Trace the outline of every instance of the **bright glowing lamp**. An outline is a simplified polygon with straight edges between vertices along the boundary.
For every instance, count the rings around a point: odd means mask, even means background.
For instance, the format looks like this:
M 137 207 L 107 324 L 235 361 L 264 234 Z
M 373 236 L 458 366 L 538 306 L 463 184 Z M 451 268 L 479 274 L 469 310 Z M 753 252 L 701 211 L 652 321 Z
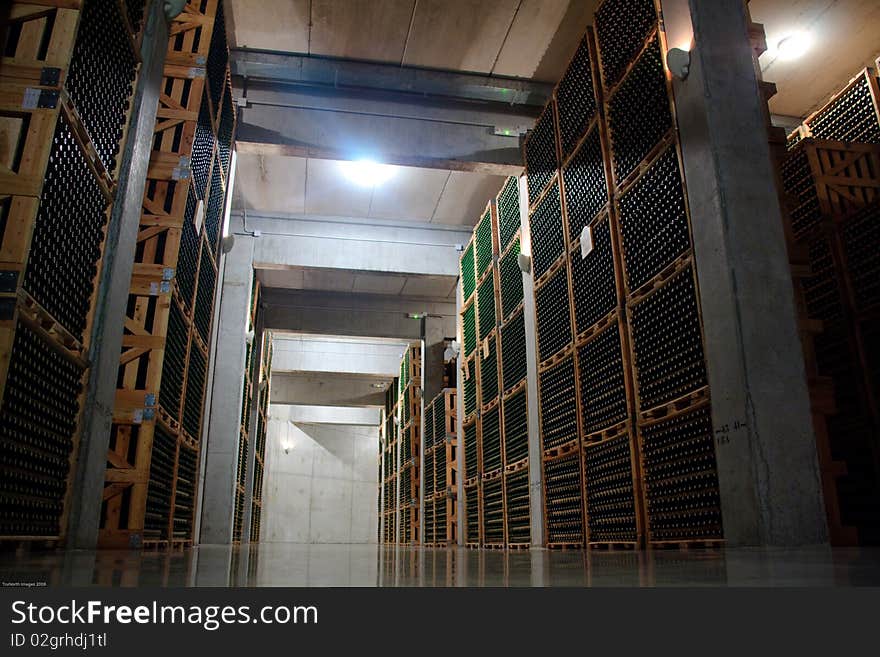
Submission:
M 807 32 L 802 32 L 793 33 L 780 40 L 777 46 L 778 57 L 783 60 L 793 60 L 802 56 L 811 48 L 813 41 L 812 36 Z
M 356 161 L 344 161 L 340 162 L 340 166 L 345 176 L 352 182 L 363 187 L 376 187 L 390 180 L 396 174 L 398 166 L 380 163 L 370 160 L 358 160 Z

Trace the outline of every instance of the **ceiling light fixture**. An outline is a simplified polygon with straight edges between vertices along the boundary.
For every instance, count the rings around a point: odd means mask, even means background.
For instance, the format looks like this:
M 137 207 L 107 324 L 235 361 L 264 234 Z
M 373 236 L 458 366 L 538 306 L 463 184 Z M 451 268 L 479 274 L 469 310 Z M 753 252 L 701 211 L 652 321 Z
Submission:
M 388 181 L 396 174 L 398 167 L 394 165 L 379 163 L 372 160 L 364 159 L 365 160 L 347 161 L 342 161 L 339 163 L 342 170 L 346 177 L 352 182 L 363 187 L 376 187 Z
M 800 31 L 789 35 L 779 41 L 777 47 L 777 52 L 780 59 L 788 61 L 796 59 L 804 55 L 811 48 L 813 41 L 811 34 L 804 31 Z

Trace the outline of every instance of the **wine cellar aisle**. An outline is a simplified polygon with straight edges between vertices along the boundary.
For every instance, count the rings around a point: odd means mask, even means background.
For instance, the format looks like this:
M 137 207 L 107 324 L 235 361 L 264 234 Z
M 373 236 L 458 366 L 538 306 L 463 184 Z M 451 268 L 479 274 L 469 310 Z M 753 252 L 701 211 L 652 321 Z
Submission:
M 536 586 L 555 581 L 570 561 L 589 586 L 609 572 L 639 586 L 662 581 L 659 551 L 723 560 L 752 548 L 830 546 L 827 559 L 880 545 L 880 396 L 878 390 L 880 207 L 880 89 L 879 14 L 866 4 L 751 0 L 569 0 L 520 3 L 185 0 L 8 0 L 0 11 L 0 554 L 9 563 L 76 550 L 167 558 L 167 573 L 200 553 L 229 548 L 229 586 L 268 582 L 265 564 L 358 546 L 341 570 L 357 584 L 486 582 Z M 137 584 L 137 576 L 100 572 L 88 582 Z

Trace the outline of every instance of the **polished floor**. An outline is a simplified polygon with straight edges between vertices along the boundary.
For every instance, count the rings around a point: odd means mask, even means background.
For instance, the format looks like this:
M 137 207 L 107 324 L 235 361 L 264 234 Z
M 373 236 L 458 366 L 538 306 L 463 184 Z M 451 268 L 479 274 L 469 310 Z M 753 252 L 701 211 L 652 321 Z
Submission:
M 4 582 L 19 582 L 53 586 L 314 586 L 329 587 L 422 586 L 435 587 L 608 586 L 631 587 L 682 586 L 880 586 L 880 549 L 835 549 L 819 547 L 796 549 L 732 549 L 713 551 L 599 552 L 530 550 L 512 552 L 453 549 L 386 548 L 373 545 L 310 545 L 287 543 L 270 543 L 241 547 L 204 546 L 180 552 L 75 551 L 63 552 L 0 552 L 0 578 Z

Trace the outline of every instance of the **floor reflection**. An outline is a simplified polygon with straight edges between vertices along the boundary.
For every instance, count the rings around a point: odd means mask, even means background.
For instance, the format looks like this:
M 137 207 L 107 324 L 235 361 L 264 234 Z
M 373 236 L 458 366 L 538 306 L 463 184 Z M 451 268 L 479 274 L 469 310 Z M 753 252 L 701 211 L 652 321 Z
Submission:
M 733 549 L 714 551 L 513 551 L 399 548 L 370 545 L 315 545 L 270 543 L 240 547 L 205 546 L 178 552 L 89 551 L 0 553 L 0 575 L 3 581 L 45 582 L 49 585 L 140 587 L 144 586 L 340 586 L 344 587 L 405 586 L 432 587 L 513 587 L 544 586 L 608 587 L 701 586 L 825 586 L 880 585 L 880 549 L 834 549 L 819 547 L 799 549 Z

